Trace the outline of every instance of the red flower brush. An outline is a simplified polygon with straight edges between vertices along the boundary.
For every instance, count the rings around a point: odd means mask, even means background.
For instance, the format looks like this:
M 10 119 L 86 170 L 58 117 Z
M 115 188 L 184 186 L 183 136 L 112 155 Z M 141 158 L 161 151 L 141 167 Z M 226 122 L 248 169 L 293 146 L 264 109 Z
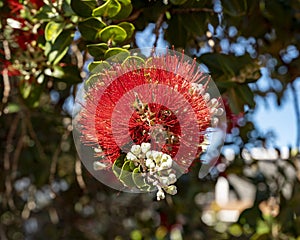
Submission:
M 126 58 L 118 57 L 123 61 L 115 63 L 115 56 L 109 64 L 101 64 L 101 71 L 97 71 L 90 79 L 86 81 L 84 94 L 77 98 L 81 108 L 74 121 L 74 126 L 79 132 L 78 150 L 83 146 L 87 149 L 94 149 L 93 159 L 87 159 L 81 153 L 81 157 L 92 172 L 103 170 L 114 173 L 118 181 L 130 191 L 152 191 L 157 188 L 157 200 L 165 197 L 164 193 L 176 194 L 176 188 L 173 184 L 181 174 L 186 172 L 193 161 L 198 158 L 207 146 L 207 136 L 217 128 L 222 125 L 224 112 L 220 98 L 213 98 L 207 90 L 213 90 L 217 92 L 209 76 L 200 71 L 196 61 L 174 51 L 165 51 L 154 49 L 148 58 L 140 54 L 139 58 L 136 51 Z M 107 177 L 103 178 L 96 174 L 101 181 L 107 184 Z M 92 161 L 94 169 L 90 168 Z M 108 183 L 110 186 L 115 184 Z

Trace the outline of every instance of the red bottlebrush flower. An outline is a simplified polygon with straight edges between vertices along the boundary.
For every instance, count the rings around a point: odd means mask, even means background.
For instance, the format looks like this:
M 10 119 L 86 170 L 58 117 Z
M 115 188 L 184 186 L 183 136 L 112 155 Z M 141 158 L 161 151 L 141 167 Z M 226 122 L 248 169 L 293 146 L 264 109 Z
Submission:
M 7 75 L 10 77 L 14 76 L 18 76 L 21 75 L 20 71 L 14 68 L 11 62 L 7 60 L 1 60 L 0 58 L 0 63 L 1 61 L 3 65 L 1 66 L 0 71 L 1 75 L 5 74 L 4 73 L 4 69 L 8 70 L 7 71 Z
M 26 50 L 27 49 L 27 45 L 32 43 L 32 41 L 36 41 L 40 33 L 36 34 L 33 33 L 28 31 L 19 30 L 14 31 L 18 34 L 15 35 L 15 40 L 18 44 L 19 46 L 22 50 Z
M 25 7 L 18 1 L 20 0 L 7 0 L 7 3 L 10 9 L 11 9 L 11 13 L 18 13 Z
M 150 143 L 153 149 L 170 155 L 177 164 L 186 171 L 195 158 L 199 156 L 202 151 L 201 145 L 208 128 L 214 124 L 213 117 L 219 109 L 220 102 L 214 98 L 210 99 L 210 95 L 206 92 L 209 77 L 198 70 L 195 60 L 191 62 L 184 59 L 184 55 L 180 56 L 169 54 L 161 56 L 154 56 L 144 64 L 140 65 L 133 61 L 125 64 L 112 64 L 112 67 L 97 75 L 98 80 L 86 90 L 85 102 L 80 113 L 79 128 L 82 134 L 81 138 L 82 144 L 101 148 L 97 152 L 97 156 L 101 157 L 101 161 L 108 169 L 122 153 L 127 153 L 132 145 L 138 145 L 146 142 Z

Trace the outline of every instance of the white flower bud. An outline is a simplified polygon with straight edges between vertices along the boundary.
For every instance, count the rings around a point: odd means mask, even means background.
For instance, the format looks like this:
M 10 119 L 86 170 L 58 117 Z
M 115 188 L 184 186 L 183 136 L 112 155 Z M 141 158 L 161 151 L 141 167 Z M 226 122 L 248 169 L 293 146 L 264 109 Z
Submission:
M 206 102 L 208 102 L 210 99 L 210 94 L 209 93 L 205 93 L 203 97 Z
M 137 160 L 137 158 L 133 153 L 129 152 L 128 152 L 126 156 L 127 159 L 130 160 Z
M 164 177 L 160 177 L 160 181 L 162 185 L 167 186 L 170 184 L 169 181 L 168 177 L 162 176 Z
M 216 115 L 220 116 L 223 115 L 224 111 L 224 109 L 222 108 L 218 108 L 216 112 Z
M 140 154 L 141 150 L 141 146 L 139 145 L 133 145 L 131 148 L 131 152 L 136 156 L 138 156 Z
M 176 175 L 173 173 L 171 173 L 168 177 L 168 184 L 174 184 L 177 180 Z
M 152 152 L 151 150 L 146 153 L 146 158 L 149 159 L 153 159 Z
M 153 160 L 149 159 L 146 159 L 145 165 L 147 165 L 145 166 L 151 169 L 155 168 L 155 164 L 154 164 Z
M 94 161 L 93 164 L 93 169 L 96 171 L 105 169 L 107 166 L 105 164 L 98 161 Z
M 152 151 L 152 154 L 153 158 L 157 164 L 161 161 L 162 155 L 163 155 L 162 152 L 154 151 Z
M 167 160 L 170 156 L 166 154 L 163 154 L 161 158 L 162 163 L 163 162 L 166 162 Z
M 171 168 L 172 164 L 172 161 L 171 164 L 168 162 L 163 162 L 162 164 L 161 162 L 160 169 L 161 170 L 165 170 Z
M 141 146 L 141 150 L 143 153 L 147 153 L 150 149 L 151 148 L 151 144 L 149 143 L 142 143 Z
M 218 110 L 214 107 L 210 109 L 210 113 L 211 115 L 215 115 L 217 111 Z
M 212 108 L 216 108 L 218 105 L 218 100 L 216 98 L 212 98 L 209 103 L 209 104 Z
M 175 195 L 177 192 L 177 187 L 175 185 L 171 185 L 169 186 L 165 189 L 166 193 L 170 194 L 171 195 Z
M 161 190 L 163 189 L 159 189 L 159 190 L 156 195 L 157 195 L 157 200 L 160 201 L 160 200 L 165 198 L 165 195 L 163 191 Z

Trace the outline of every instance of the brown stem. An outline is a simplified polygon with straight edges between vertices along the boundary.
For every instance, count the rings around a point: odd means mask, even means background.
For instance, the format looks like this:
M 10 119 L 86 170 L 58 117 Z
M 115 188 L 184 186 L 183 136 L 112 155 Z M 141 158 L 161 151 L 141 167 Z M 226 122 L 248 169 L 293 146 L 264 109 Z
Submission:
M 155 29 L 154 28 L 154 33 L 156 37 L 154 44 L 155 48 L 157 46 L 157 42 L 159 37 L 159 31 L 163 23 L 165 14 L 165 11 L 161 13 L 158 18 L 156 22 Z
M 6 68 L 4 68 L 3 71 L 2 76 L 3 74 L 3 82 L 4 86 L 2 102 L 5 103 L 3 104 L 7 103 L 11 88 L 10 85 L 9 77 L 8 73 L 8 69 Z M 5 40 L 3 42 L 3 46 L 5 57 L 5 58 L 8 62 L 11 58 L 11 55 L 8 42 L 9 41 Z
M 23 115 L 25 115 L 25 122 L 27 126 L 29 133 L 29 134 L 34 141 L 36 145 L 37 149 L 37 150 L 39 154 L 42 159 L 46 159 L 47 158 L 41 143 L 40 142 L 38 138 L 34 129 L 30 120 L 30 117 L 29 112 L 27 112 Z
M 6 196 L 3 201 L 4 206 L 8 203 L 9 206 L 13 209 L 15 209 L 13 200 L 11 196 L 12 191 L 12 187 L 11 176 L 9 173 L 9 171 L 11 167 L 10 158 L 10 154 L 12 151 L 13 143 L 13 139 L 16 133 L 17 128 L 20 120 L 20 116 L 18 114 L 14 119 L 11 125 L 10 129 L 8 133 L 6 147 L 3 158 L 4 160 L 4 169 L 6 173 L 5 182 L 5 194 Z

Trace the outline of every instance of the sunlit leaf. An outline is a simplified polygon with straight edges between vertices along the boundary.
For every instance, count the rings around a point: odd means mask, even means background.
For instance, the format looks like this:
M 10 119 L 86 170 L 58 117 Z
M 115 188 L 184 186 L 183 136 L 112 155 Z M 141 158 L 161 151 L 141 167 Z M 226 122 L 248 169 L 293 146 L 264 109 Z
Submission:
M 121 8 L 121 4 L 116 0 L 107 0 L 105 3 L 98 7 L 93 10 L 93 16 L 98 17 L 109 17 L 111 18 L 115 16 L 120 12 Z
M 53 43 L 62 31 L 64 27 L 65 24 L 61 22 L 57 22 L 51 21 L 46 25 L 45 30 L 45 38 L 47 41 L 51 41 Z
M 133 24 L 131 23 L 125 22 L 123 22 L 117 25 L 119 26 L 125 30 L 127 35 L 126 40 L 131 38 L 134 32 L 135 28 Z
M 60 62 L 60 60 L 64 57 L 68 50 L 73 39 L 74 33 L 74 31 L 72 30 L 66 30 L 62 32 L 61 32 L 52 45 L 51 43 L 51 50 L 49 54 L 48 53 L 48 58 L 49 62 L 53 63 L 53 65 L 55 65 Z
M 116 42 L 121 42 L 125 40 L 127 36 L 127 34 L 125 30 L 121 27 L 116 25 L 111 25 L 102 29 L 99 34 L 101 40 L 105 42 L 113 41 Z
M 105 56 L 103 57 L 107 58 L 105 59 L 110 58 L 111 61 L 121 62 L 126 59 L 129 55 L 129 51 L 125 49 L 121 48 L 112 48 L 108 49 L 105 53 Z M 115 58 L 112 58 L 113 57 Z
M 90 17 L 81 22 L 78 23 L 78 28 L 82 36 L 87 40 L 94 41 L 98 39 L 99 37 L 99 33 L 106 25 L 101 19 L 101 18 Z

